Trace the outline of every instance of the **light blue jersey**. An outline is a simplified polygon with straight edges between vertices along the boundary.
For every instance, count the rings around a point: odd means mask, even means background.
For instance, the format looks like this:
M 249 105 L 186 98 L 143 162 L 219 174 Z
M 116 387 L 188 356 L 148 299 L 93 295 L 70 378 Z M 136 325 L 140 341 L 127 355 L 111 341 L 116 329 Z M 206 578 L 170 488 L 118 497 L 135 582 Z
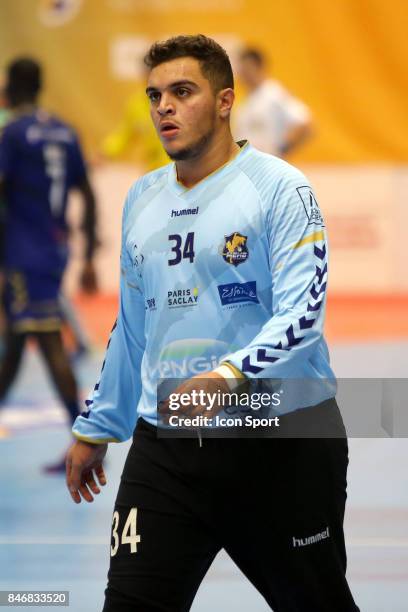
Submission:
M 110 338 L 100 380 L 88 402 L 89 411 L 76 419 L 73 431 L 78 438 L 93 441 L 123 441 L 131 436 L 138 416 L 156 425 L 158 379 L 185 378 L 214 369 L 221 361 L 228 361 L 250 378 L 291 379 L 316 379 L 327 382 L 319 386 L 319 395 L 313 403 L 335 396 L 335 383 L 323 334 L 324 310 L 327 276 L 327 247 L 323 221 L 310 185 L 302 173 L 281 159 L 262 153 L 246 144 L 235 158 L 189 190 L 177 181 L 175 164 L 170 164 L 139 179 L 129 191 L 123 212 L 120 302 L 118 318 Z M 281 412 L 311 405 L 311 398 L 300 395 Z

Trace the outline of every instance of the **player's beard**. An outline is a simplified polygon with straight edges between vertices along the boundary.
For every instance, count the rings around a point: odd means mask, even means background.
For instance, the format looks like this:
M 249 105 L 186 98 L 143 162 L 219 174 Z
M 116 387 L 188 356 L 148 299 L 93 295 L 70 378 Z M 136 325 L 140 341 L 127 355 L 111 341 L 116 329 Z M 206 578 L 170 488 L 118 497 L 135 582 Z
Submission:
M 209 131 L 198 139 L 196 142 L 178 151 L 174 152 L 175 153 L 166 151 L 170 158 L 174 161 L 185 161 L 189 160 L 198 159 L 207 149 L 210 142 L 213 138 L 215 131 L 215 122 L 213 122 L 211 127 Z

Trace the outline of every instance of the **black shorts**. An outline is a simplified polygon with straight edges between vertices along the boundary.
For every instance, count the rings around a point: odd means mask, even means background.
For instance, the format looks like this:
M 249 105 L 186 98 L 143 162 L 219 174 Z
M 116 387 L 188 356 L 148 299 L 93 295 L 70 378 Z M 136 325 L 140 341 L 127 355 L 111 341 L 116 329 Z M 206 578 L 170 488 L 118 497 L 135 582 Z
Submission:
M 188 612 L 199 586 L 217 553 L 223 548 L 276 612 L 358 612 L 346 580 L 346 555 L 343 530 L 348 452 L 347 439 L 203 439 L 201 448 L 198 439 L 179 439 L 157 438 L 156 428 L 140 418 L 124 469 L 114 511 L 111 548 L 111 558 L 104 612 Z

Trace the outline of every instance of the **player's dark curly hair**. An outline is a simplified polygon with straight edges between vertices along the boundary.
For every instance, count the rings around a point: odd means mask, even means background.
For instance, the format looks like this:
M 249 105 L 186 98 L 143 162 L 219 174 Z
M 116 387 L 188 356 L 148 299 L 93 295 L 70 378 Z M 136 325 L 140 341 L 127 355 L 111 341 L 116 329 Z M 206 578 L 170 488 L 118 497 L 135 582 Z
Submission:
M 225 50 L 214 40 L 201 34 L 196 35 L 182 35 L 160 42 L 154 43 L 144 58 L 145 63 L 148 68 L 152 69 L 165 62 L 182 57 L 193 57 L 199 61 L 203 76 L 209 81 L 215 94 L 224 88 L 234 88 L 234 79 L 231 64 L 228 56 Z

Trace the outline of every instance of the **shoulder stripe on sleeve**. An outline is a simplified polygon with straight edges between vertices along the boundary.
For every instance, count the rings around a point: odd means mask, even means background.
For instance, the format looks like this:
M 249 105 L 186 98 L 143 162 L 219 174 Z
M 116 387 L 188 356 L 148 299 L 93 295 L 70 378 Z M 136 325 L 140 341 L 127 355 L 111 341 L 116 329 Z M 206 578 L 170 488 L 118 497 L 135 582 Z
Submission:
M 299 248 L 306 244 L 310 243 L 324 240 L 324 232 L 325 231 L 321 230 L 313 233 L 294 244 L 292 248 L 295 249 Z

